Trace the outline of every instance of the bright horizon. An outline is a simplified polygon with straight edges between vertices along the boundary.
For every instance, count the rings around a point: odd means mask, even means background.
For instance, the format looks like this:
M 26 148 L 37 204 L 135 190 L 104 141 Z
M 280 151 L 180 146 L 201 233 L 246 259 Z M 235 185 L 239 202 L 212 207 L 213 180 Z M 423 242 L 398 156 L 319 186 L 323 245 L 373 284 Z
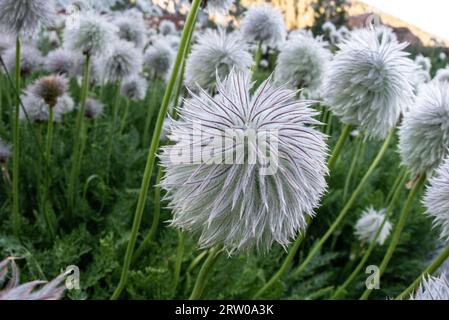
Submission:
M 449 11 L 449 0 L 365 0 L 360 0 L 369 5 L 406 22 L 414 25 L 426 32 L 449 41 L 449 20 L 447 16 Z

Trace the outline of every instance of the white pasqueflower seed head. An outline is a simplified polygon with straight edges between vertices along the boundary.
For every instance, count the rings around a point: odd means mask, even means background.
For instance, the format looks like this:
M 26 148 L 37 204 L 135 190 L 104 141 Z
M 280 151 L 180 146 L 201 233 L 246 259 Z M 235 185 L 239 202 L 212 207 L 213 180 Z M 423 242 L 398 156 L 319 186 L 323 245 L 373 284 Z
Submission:
M 118 28 L 118 35 L 120 39 L 130 42 L 134 43 L 135 47 L 142 48 L 145 43 L 145 24 L 143 19 L 130 14 L 124 14 L 126 15 L 121 15 L 114 19 L 114 23 Z
M 103 114 L 104 108 L 104 104 L 97 100 L 92 98 L 88 98 L 86 101 L 85 110 L 85 117 L 90 119 L 94 119 L 99 117 Z
M 106 53 L 108 50 L 110 45 L 114 43 L 117 39 L 118 27 L 108 21 L 104 16 L 90 12 L 86 12 L 78 16 L 77 26 L 70 27 L 66 27 L 64 33 L 64 45 L 67 49 L 85 54 L 93 55 L 100 55 Z
M 235 2 L 235 0 L 208 0 L 207 3 L 207 8 L 209 12 L 215 13 L 219 13 L 224 14 L 228 13 L 230 9 Z
M 57 74 L 63 74 L 69 76 L 73 76 L 78 72 L 80 67 L 82 63 L 83 58 L 81 54 L 76 52 L 70 51 L 63 48 L 59 48 L 48 53 L 47 57 L 45 58 L 45 62 L 44 67 L 46 71 Z
M 427 210 L 427 214 L 433 218 L 435 225 L 441 228 L 441 238 L 445 239 L 449 239 L 449 158 L 447 158 L 435 173 L 437 174 L 429 179 L 429 186 L 424 197 L 424 204 Z
M 341 121 L 347 124 L 357 125 L 369 138 L 384 139 L 396 124 L 401 114 L 413 100 L 413 84 L 411 75 L 415 70 L 414 62 L 407 57 L 408 53 L 402 50 L 407 46 L 398 42 L 391 37 L 391 31 L 385 28 L 375 30 L 369 29 L 360 29 L 352 32 L 351 37 L 340 44 L 340 50 L 334 57 L 330 64 L 323 88 L 325 100 L 333 113 L 339 117 Z
M 436 74 L 434 78 L 434 81 L 449 82 L 449 67 L 447 67 L 443 69 L 439 69 Z
M 173 49 L 169 44 L 169 43 L 162 39 L 158 39 L 160 40 L 155 41 L 153 45 L 148 48 L 146 52 L 144 57 L 144 61 L 145 65 L 159 77 L 164 78 L 170 69 L 174 61 L 175 57 L 175 53 Z
M 52 75 L 48 76 L 45 76 L 38 79 L 31 85 L 29 91 L 36 96 L 41 98 L 51 107 L 55 107 L 57 102 L 59 98 L 65 94 L 68 88 L 68 81 L 65 76 L 57 75 Z
M 421 87 L 413 107 L 405 115 L 399 131 L 399 147 L 402 163 L 415 175 L 425 173 L 438 167 L 448 154 L 449 142 L 449 83 L 445 82 L 432 82 Z
M 447 59 L 447 56 L 445 52 L 441 52 L 439 55 L 439 59 L 443 61 Z
M 233 68 L 237 71 L 246 71 L 251 68 L 253 61 L 252 56 L 249 52 L 248 46 L 242 39 L 239 33 L 227 33 L 222 30 L 217 31 L 209 29 L 199 37 L 197 42 L 192 46 L 192 50 L 186 62 L 185 83 L 190 88 L 196 88 L 197 85 L 204 89 L 209 89 L 214 87 L 217 76 L 220 78 L 225 78 Z
M 416 56 L 415 61 L 415 62 L 421 69 L 430 73 L 432 64 L 431 65 L 431 60 L 429 57 L 425 57 L 421 54 L 420 54 Z
M 283 15 L 276 9 L 269 5 L 266 4 L 258 6 L 250 7 L 246 13 L 241 23 L 241 29 L 244 40 L 262 42 L 271 46 L 276 47 L 282 43 L 286 37 L 286 28 Z
M 148 83 L 146 79 L 140 76 L 136 76 L 129 78 L 121 84 L 121 93 L 122 95 L 134 100 L 142 100 L 145 98 L 147 91 L 148 87 Z
M 71 97 L 67 94 L 65 94 L 59 98 L 58 99 L 55 108 L 55 112 L 59 114 L 64 115 L 72 112 L 75 108 L 75 104 L 72 97 Z
M 13 46 L 14 45 L 14 41 L 12 37 L 10 35 L 6 34 L 0 33 L 0 56 L 2 56 L 5 52 L 7 50 Z
M 415 293 L 411 295 L 410 300 L 449 300 L 449 282 L 443 274 L 438 277 L 427 275 L 427 277 L 423 277 L 423 279 L 420 286 Z
M 8 143 L 7 144 L 4 140 L 0 139 L 0 164 L 6 164 L 10 158 L 12 153 L 12 145 Z
M 169 20 L 162 20 L 159 25 L 159 32 L 163 35 L 165 36 L 170 35 L 177 34 L 177 29 L 175 23 Z
M 0 28 L 9 33 L 16 34 L 24 34 L 37 32 L 40 24 L 51 25 L 56 15 L 55 4 L 54 0 L 0 0 Z
M 361 216 L 357 221 L 355 227 L 355 234 L 361 243 L 367 243 L 365 242 L 371 243 L 375 238 L 376 234 L 381 227 L 383 223 L 385 218 L 386 211 L 385 209 L 378 211 L 373 208 L 374 207 L 370 207 L 363 211 Z M 376 241 L 376 244 L 383 245 L 389 236 L 392 228 L 392 224 L 387 220 L 384 224 Z
M 2 284 L 5 279 L 7 274 L 11 274 L 10 279 L 3 289 L 0 288 L 0 300 L 60 300 L 62 297 L 65 290 L 64 282 L 65 278 L 64 273 L 48 283 L 45 281 L 33 281 L 19 285 L 19 271 L 14 259 L 9 258 L 3 261 L 0 261 L 0 284 Z
M 324 135 L 311 126 L 319 124 L 314 118 L 317 113 L 310 108 L 311 102 L 296 100 L 296 91 L 276 86 L 270 78 L 263 82 L 253 94 L 249 74 L 232 70 L 224 83 L 217 79 L 217 94 L 213 98 L 203 89 L 198 95 L 193 92 L 180 111 L 180 121 L 172 121 L 169 138 L 176 143 L 163 148 L 161 159 L 166 174 L 161 185 L 168 191 L 167 197 L 171 202 L 174 215 L 171 222 L 173 226 L 201 234 L 199 241 L 201 247 L 224 245 L 230 252 L 250 249 L 255 247 L 267 252 L 275 241 L 284 246 L 306 228 L 306 217 L 312 215 L 326 189 L 325 177 L 328 172 L 326 165 L 326 147 Z M 258 144 L 246 137 L 260 137 Z M 272 164 L 271 170 L 265 171 L 267 163 Z
M 337 31 L 336 26 L 330 21 L 326 21 L 322 26 L 322 31 L 325 33 L 331 34 L 332 32 Z
M 105 80 L 116 81 L 137 75 L 141 71 L 143 60 L 142 52 L 131 43 L 123 40 L 116 40 L 112 45 L 109 53 L 107 56 L 99 58 L 98 61 L 99 72 Z
M 37 48 L 33 46 L 28 44 L 24 44 L 21 49 L 20 66 L 22 76 L 29 76 L 35 71 L 39 70 L 43 62 L 43 58 L 40 52 Z M 8 49 L 4 54 L 3 58 L 7 69 L 10 74 L 12 74 L 15 72 L 16 62 L 16 48 L 15 46 Z
M 320 88 L 323 82 L 326 69 L 332 56 L 329 50 L 325 47 L 327 43 L 318 38 L 301 36 L 297 36 L 289 39 L 282 47 L 278 57 L 275 72 L 276 81 L 280 83 L 287 83 L 296 89 L 307 88 L 312 94 Z
M 35 95 L 29 91 L 25 91 L 25 93 L 21 96 L 21 100 L 23 104 L 23 109 L 21 106 L 19 116 L 22 121 L 26 121 L 28 116 L 30 121 L 36 122 L 40 123 L 48 121 L 50 116 L 50 106 L 40 97 Z M 57 108 L 54 108 L 54 121 L 58 123 L 61 119 L 61 114 L 59 113 Z

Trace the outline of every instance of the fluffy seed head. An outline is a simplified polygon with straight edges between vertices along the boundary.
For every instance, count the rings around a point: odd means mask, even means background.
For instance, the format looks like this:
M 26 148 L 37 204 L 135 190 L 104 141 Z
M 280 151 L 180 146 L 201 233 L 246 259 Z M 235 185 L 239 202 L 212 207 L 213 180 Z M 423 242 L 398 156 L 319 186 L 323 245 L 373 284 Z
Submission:
M 42 122 L 46 122 L 49 120 L 50 112 L 50 106 L 45 102 L 43 98 L 35 95 L 29 91 L 25 91 L 25 93 L 21 96 L 21 100 L 24 108 L 20 108 L 20 112 L 19 116 L 22 121 L 27 120 L 28 115 L 29 120 L 40 123 Z M 57 122 L 61 120 L 61 115 L 58 111 L 58 108 L 54 107 L 54 121 Z
M 51 25 L 56 15 L 54 0 L 0 0 L 0 27 L 6 31 L 13 34 L 18 34 L 33 33 L 38 29 L 40 24 Z
M 245 71 L 250 69 L 253 61 L 252 56 L 249 52 L 249 48 L 238 33 L 232 33 L 228 34 L 224 31 L 208 30 L 198 38 L 198 42 L 193 45 L 191 53 L 186 63 L 186 67 L 185 82 L 188 87 L 193 88 L 197 85 L 205 89 L 214 88 L 217 74 L 221 78 L 225 78 L 233 68 L 237 71 Z
M 59 48 L 50 52 L 45 59 L 45 63 L 44 67 L 46 71 L 57 74 L 62 74 L 70 76 L 76 74 L 81 64 L 82 59 L 82 55 L 78 53 L 64 49 L 65 48 Z
M 165 36 L 178 33 L 177 32 L 177 29 L 175 23 L 169 20 L 162 20 L 159 25 L 159 30 L 161 34 Z
M 436 74 L 434 78 L 435 81 L 448 82 L 449 82 L 449 68 L 447 67 L 443 69 L 439 69 Z
M 64 283 L 65 275 L 63 274 L 48 283 L 45 281 L 34 281 L 19 285 L 19 271 L 13 259 L 10 258 L 0 262 L 0 285 L 4 282 L 7 275 L 10 273 L 10 279 L 3 289 L 4 290 L 0 290 L 0 300 L 59 300 L 62 298 L 65 288 Z
M 0 140 L 0 164 L 4 165 L 5 164 L 6 164 L 11 156 L 11 151 L 12 147 L 11 144 L 7 143 L 1 139 Z
M 175 57 L 175 53 L 171 46 L 164 40 L 160 39 L 161 40 L 156 41 L 153 45 L 148 48 L 145 54 L 144 61 L 147 67 L 156 74 L 155 75 L 163 79 L 170 69 L 174 61 Z
M 357 221 L 355 227 L 355 234 L 361 243 L 369 242 L 369 243 L 373 241 L 385 218 L 385 214 L 386 210 L 376 211 L 374 208 L 370 207 L 363 212 L 361 216 Z M 390 234 L 392 226 L 388 219 L 383 226 L 377 239 L 376 240 L 376 244 L 383 245 Z
M 223 14 L 228 13 L 231 7 L 235 2 L 235 0 L 208 0 L 207 3 L 207 7 L 208 11 L 214 13 L 214 12 Z
M 251 41 L 262 42 L 271 46 L 276 47 L 283 42 L 286 36 L 286 29 L 284 19 L 281 13 L 276 9 L 269 5 L 264 5 L 256 6 L 249 8 L 244 17 L 241 24 L 241 29 L 244 39 Z
M 66 92 L 68 87 L 68 83 L 67 79 L 63 76 L 59 75 L 51 75 L 49 76 L 41 77 L 30 87 L 30 92 L 35 95 L 42 98 L 50 107 L 55 107 L 58 100 Z
M 103 113 L 104 108 L 104 104 L 97 100 L 92 98 L 88 98 L 86 101 L 85 112 L 85 117 L 90 119 L 94 119 L 100 117 Z
M 64 33 L 64 44 L 67 49 L 85 54 L 94 55 L 100 55 L 105 53 L 109 49 L 109 45 L 116 41 L 116 35 L 118 32 L 118 28 L 107 20 L 105 17 L 91 12 L 86 12 L 79 16 L 78 22 L 76 27 L 66 27 Z
M 133 77 L 128 79 L 122 83 L 121 90 L 122 95 L 134 100 L 142 100 L 145 98 L 148 87 L 148 82 L 143 77 L 139 76 L 135 76 Z
M 6 34 L 0 33 L 0 56 L 2 56 L 5 52 L 5 51 L 13 46 L 14 42 L 14 41 L 11 36 Z
M 326 21 L 322 26 L 322 31 L 326 33 L 330 34 L 335 31 L 337 31 L 336 26 L 330 21 Z
M 103 78 L 107 80 L 114 81 L 137 75 L 141 71 L 143 60 L 141 51 L 135 47 L 132 43 L 121 40 L 117 40 L 112 45 L 109 54 L 105 57 L 99 59 L 99 71 Z
M 427 210 L 427 214 L 433 218 L 435 225 L 441 228 L 441 238 L 445 239 L 449 239 L 449 158 L 447 158 L 437 171 L 435 176 L 431 177 L 429 180 L 429 186 L 427 189 L 424 199 L 424 204 Z
M 448 154 L 449 142 L 449 83 L 445 82 L 433 82 L 422 86 L 417 97 L 413 107 L 405 115 L 399 131 L 399 149 L 402 162 L 414 175 L 424 173 L 438 167 Z
M 369 138 L 383 139 L 397 123 L 401 114 L 413 101 L 413 84 L 411 76 L 415 69 L 414 62 L 407 57 L 407 53 L 402 50 L 407 46 L 398 42 L 391 37 L 391 31 L 385 28 L 375 30 L 361 29 L 352 32 L 351 37 L 340 44 L 340 50 L 331 62 L 324 86 L 324 94 L 326 102 L 334 113 L 345 123 L 359 126 Z
M 129 15 L 120 15 L 114 20 L 114 24 L 119 28 L 118 34 L 120 39 L 133 43 L 136 47 L 141 48 L 144 46 L 145 38 L 145 25 L 143 19 L 135 16 L 127 14 Z
M 312 94 L 320 88 L 324 79 L 325 71 L 332 56 L 329 50 L 325 46 L 327 44 L 318 38 L 302 36 L 295 36 L 290 39 L 282 46 L 281 51 L 278 57 L 275 72 L 276 80 L 280 83 L 288 83 L 293 88 L 298 89 L 307 88 Z
M 74 110 L 75 106 L 75 104 L 72 98 L 68 94 L 65 94 L 59 98 L 58 99 L 55 108 L 55 112 L 62 115 L 70 113 Z
M 420 286 L 414 294 L 410 298 L 410 300 L 449 300 L 449 282 L 443 274 L 438 277 L 430 276 L 424 277 Z
M 21 76 L 29 76 L 35 71 L 39 70 L 43 62 L 43 59 L 40 52 L 37 48 L 33 46 L 28 44 L 24 44 L 21 49 L 20 65 L 21 71 Z M 15 46 L 8 49 L 4 54 L 4 61 L 9 73 L 12 74 L 15 72 L 16 58 L 16 50 Z
M 421 54 L 420 54 L 416 56 L 415 61 L 415 62 L 421 69 L 430 73 L 432 64 L 431 63 L 431 59 L 427 57 L 425 57 Z
M 311 126 L 317 124 L 309 102 L 296 100 L 296 91 L 275 86 L 269 78 L 251 95 L 250 74 L 232 71 L 224 82 L 217 80 L 217 94 L 213 98 L 203 89 L 198 95 L 191 92 L 191 96 L 180 111 L 180 121 L 172 121 L 169 138 L 176 143 L 163 148 L 161 160 L 165 169 L 165 176 L 161 185 L 168 191 L 167 195 L 174 213 L 172 226 L 201 234 L 199 241 L 201 247 L 224 245 L 230 252 L 249 249 L 253 247 L 267 251 L 275 241 L 285 246 L 306 227 L 306 216 L 313 212 L 326 188 L 326 147 L 323 134 Z M 258 137 L 258 143 L 248 137 Z M 266 171 L 268 162 L 273 166 Z

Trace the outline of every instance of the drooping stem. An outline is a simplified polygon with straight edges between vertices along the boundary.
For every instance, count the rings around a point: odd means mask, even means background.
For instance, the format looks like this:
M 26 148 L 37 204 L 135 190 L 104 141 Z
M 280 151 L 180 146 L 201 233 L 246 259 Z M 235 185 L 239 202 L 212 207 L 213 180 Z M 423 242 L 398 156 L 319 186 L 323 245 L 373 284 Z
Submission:
M 86 128 L 85 124 L 83 120 L 85 115 L 85 109 L 87 97 L 89 89 L 89 82 L 91 59 L 90 55 L 86 55 L 86 57 L 83 74 L 83 81 L 81 93 L 80 103 L 80 107 L 77 115 L 74 134 L 75 139 L 73 147 L 72 158 L 72 164 L 71 171 L 69 179 L 68 188 L 68 211 L 71 215 L 73 209 L 75 194 L 77 187 L 78 178 L 82 157 L 81 146 L 85 143 L 86 135 Z
M 356 200 L 362 191 L 369 179 L 372 174 L 377 167 L 384 156 L 387 150 L 394 133 L 393 129 L 384 142 L 376 157 L 373 161 L 371 165 L 366 173 L 344 207 L 328 230 L 312 249 L 304 261 L 294 272 L 294 276 L 298 276 L 309 264 L 312 260 L 318 253 L 324 244 L 337 228 L 343 222 L 353 205 Z
M 264 293 L 271 289 L 282 276 L 286 273 L 292 262 L 304 238 L 304 235 L 298 235 L 294 243 L 282 265 L 278 271 L 272 277 L 253 297 L 252 299 L 255 300 L 261 298 Z
M 328 165 L 329 170 L 332 171 L 343 149 L 345 143 L 350 134 L 352 129 L 352 125 L 345 125 L 343 128 L 342 133 L 341 133 L 338 141 L 329 160 Z
M 192 292 L 188 300 L 199 300 L 204 292 L 205 287 L 207 283 L 208 277 L 215 264 L 220 256 L 221 248 L 217 246 L 211 249 L 209 254 L 200 271 L 197 278 Z
M 44 209 L 45 217 L 49 230 L 50 235 L 53 239 L 55 235 L 55 229 L 54 222 L 50 215 L 50 203 L 49 198 L 51 181 L 50 174 L 50 168 L 52 148 L 53 137 L 54 117 L 54 106 L 49 106 L 49 117 L 47 127 L 47 133 L 45 155 L 46 153 L 45 160 L 45 180 Z
M 449 257 L 449 244 L 440 254 L 421 274 L 412 284 L 399 295 L 396 298 L 396 300 L 401 300 L 412 294 L 419 286 L 423 280 L 423 278 L 427 276 L 428 275 L 433 275 Z
M 332 296 L 331 300 L 339 299 L 342 295 L 346 289 L 360 272 L 365 265 L 371 254 L 376 246 L 376 242 L 381 233 L 384 226 L 388 219 L 392 216 L 396 201 L 401 193 L 402 190 L 407 178 L 407 174 L 403 174 L 399 182 L 395 182 L 391 200 L 386 202 L 389 203 L 387 208 L 387 212 L 383 220 L 381 225 L 376 232 L 376 233 L 367 250 L 359 263 L 353 271 L 339 288 L 335 292 Z
M 20 224 L 19 201 L 19 169 L 20 161 L 19 163 L 20 149 L 20 121 L 19 117 L 20 109 L 20 94 L 18 94 L 16 98 L 15 111 L 14 115 L 13 130 L 14 151 L 13 152 L 13 168 L 12 205 L 12 221 L 14 233 L 19 237 L 21 228 Z M 15 82 L 16 90 L 20 93 L 21 87 L 21 43 L 19 37 L 17 37 L 16 42 L 16 49 L 15 72 Z
M 125 255 L 124 263 L 120 280 L 118 286 L 110 299 L 117 299 L 120 295 L 126 284 L 136 241 L 146 203 L 149 188 L 155 162 L 156 155 L 159 145 L 162 128 L 167 112 L 179 72 L 186 55 L 189 44 L 190 34 L 195 26 L 196 18 L 202 0 L 194 0 L 189 13 L 183 30 L 177 55 L 161 106 L 155 128 L 153 133 L 151 145 L 149 149 L 147 160 L 142 182 L 130 237 L 127 249 Z
M 379 272 L 378 274 L 380 278 L 385 271 L 390 261 L 399 242 L 402 231 L 408 219 L 410 213 L 413 206 L 414 200 L 419 192 L 421 188 L 424 184 L 426 180 L 426 175 L 422 174 L 417 181 L 410 192 L 407 199 L 403 209 L 400 215 L 399 220 L 396 225 L 390 241 L 389 246 L 381 263 L 379 267 Z M 367 300 L 372 292 L 372 289 L 367 288 L 364 292 L 360 298 L 360 300 Z

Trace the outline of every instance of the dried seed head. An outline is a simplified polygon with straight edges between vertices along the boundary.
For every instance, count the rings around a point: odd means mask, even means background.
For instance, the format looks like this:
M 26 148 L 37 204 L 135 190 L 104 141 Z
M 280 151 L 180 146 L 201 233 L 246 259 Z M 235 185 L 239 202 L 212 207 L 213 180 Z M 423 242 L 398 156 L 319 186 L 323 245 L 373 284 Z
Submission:
M 30 92 L 35 95 L 42 98 L 51 108 L 55 107 L 58 101 L 58 99 L 66 93 L 68 87 L 68 83 L 67 79 L 63 76 L 59 75 L 51 75 L 39 78 L 30 88 Z

